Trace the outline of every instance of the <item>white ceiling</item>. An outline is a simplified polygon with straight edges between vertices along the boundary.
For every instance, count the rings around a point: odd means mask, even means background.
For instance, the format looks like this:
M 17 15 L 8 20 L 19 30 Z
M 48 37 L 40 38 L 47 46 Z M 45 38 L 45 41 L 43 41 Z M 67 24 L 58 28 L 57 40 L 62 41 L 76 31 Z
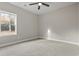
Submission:
M 38 5 L 34 5 L 30 6 L 29 4 L 34 2 L 11 2 L 9 3 L 22 8 L 29 11 L 38 15 L 46 13 L 60 8 L 65 7 L 69 5 L 75 4 L 77 2 L 44 2 L 50 5 L 50 7 L 48 7 L 41 5 L 41 7 L 39 11 L 38 9 Z M 25 5 L 27 6 L 24 6 Z

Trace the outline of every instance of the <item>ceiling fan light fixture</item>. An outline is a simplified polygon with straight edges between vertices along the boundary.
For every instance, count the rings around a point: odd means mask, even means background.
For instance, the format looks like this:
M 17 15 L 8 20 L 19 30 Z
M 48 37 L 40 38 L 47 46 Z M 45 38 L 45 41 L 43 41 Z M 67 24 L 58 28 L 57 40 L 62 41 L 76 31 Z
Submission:
M 38 3 L 39 6 L 43 5 L 41 4 L 43 3 Z
M 35 2 L 37 3 L 32 3 L 28 5 L 38 5 L 38 10 L 40 10 L 42 4 L 43 5 L 47 7 L 49 7 L 49 4 L 48 4 L 41 2 Z

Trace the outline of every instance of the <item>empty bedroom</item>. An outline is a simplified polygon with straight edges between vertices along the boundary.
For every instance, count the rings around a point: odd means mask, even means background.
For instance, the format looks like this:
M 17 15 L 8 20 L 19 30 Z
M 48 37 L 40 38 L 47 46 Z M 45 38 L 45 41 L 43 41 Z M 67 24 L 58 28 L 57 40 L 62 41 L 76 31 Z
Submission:
M 79 56 L 79 2 L 0 2 L 0 56 Z

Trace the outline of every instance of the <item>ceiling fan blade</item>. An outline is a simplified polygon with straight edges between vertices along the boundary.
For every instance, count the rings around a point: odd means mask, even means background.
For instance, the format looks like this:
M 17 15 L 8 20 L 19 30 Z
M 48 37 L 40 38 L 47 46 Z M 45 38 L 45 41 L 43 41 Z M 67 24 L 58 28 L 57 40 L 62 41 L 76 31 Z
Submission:
M 39 3 L 37 2 L 38 3 L 32 3 L 28 5 L 34 5 Z
M 46 6 L 49 7 L 49 5 L 44 3 L 41 4 Z
M 40 6 L 38 6 L 38 10 L 40 10 Z

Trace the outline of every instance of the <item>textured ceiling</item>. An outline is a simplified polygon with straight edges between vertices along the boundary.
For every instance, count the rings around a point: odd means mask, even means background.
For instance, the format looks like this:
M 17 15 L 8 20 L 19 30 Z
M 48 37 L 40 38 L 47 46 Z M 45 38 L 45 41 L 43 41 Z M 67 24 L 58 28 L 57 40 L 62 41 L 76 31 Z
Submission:
M 12 4 L 16 6 L 20 7 L 33 13 L 39 15 L 52 11 L 60 8 L 65 7 L 69 5 L 75 4 L 77 2 L 43 2 L 49 4 L 50 6 L 51 7 L 47 7 L 42 5 L 41 6 L 40 10 L 38 10 L 38 5 L 34 5 L 30 6 L 29 4 L 34 2 L 10 2 L 10 4 Z M 25 5 L 27 6 L 24 6 Z

